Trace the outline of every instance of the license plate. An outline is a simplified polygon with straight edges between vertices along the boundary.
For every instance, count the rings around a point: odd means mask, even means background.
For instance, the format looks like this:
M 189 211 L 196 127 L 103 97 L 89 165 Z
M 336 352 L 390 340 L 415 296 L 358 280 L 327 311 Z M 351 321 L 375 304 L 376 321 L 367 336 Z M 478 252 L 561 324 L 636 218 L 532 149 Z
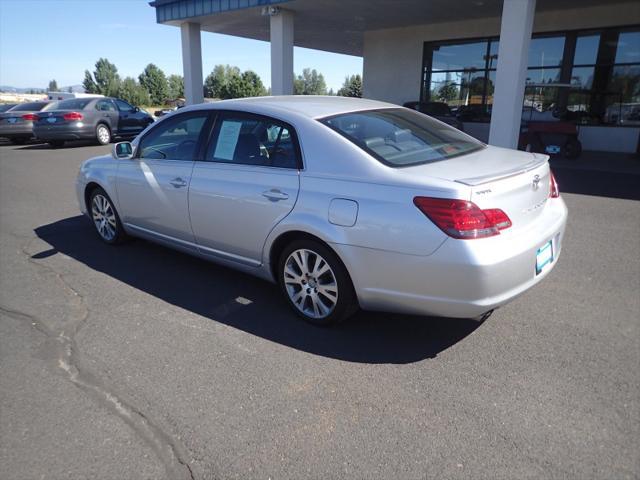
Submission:
M 541 273 L 545 267 L 553 262 L 553 251 L 552 242 L 550 239 L 548 242 L 537 250 L 536 259 L 536 275 Z
M 8 123 L 14 124 L 16 123 L 18 119 L 15 117 L 11 117 L 7 119 Z
M 548 145 L 545 149 L 546 153 L 553 155 L 555 154 L 559 154 L 561 151 L 561 147 L 556 145 Z
M 52 123 L 56 123 L 57 119 L 56 117 L 49 117 L 48 119 L 47 117 L 47 122 Z

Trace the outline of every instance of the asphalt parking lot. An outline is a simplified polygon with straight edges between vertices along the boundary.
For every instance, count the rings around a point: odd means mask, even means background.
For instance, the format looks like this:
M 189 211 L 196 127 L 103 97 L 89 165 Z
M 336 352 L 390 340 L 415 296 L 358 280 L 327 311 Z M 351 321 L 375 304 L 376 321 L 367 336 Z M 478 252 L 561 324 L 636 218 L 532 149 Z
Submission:
M 78 145 L 54 150 L 38 145 L 0 147 L 0 479 L 295 479 L 310 478 L 493 479 L 538 478 L 615 479 L 640 478 L 640 201 L 564 192 L 570 213 L 563 254 L 550 277 L 481 325 L 473 321 L 365 313 L 334 329 L 315 328 L 297 320 L 271 284 L 138 240 L 116 248 L 100 243 L 87 220 L 79 216 L 72 184 L 81 160 L 110 151 L 109 147 Z M 640 190 L 640 178 L 624 174 L 619 183 Z M 561 171 L 562 176 L 578 185 L 579 172 Z

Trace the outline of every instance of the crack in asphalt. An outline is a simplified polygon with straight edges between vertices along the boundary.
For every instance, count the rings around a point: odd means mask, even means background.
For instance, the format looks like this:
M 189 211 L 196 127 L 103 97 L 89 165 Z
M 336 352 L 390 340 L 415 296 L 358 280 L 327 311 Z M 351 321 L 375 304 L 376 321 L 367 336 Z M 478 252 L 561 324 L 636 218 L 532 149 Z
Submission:
M 81 313 L 77 318 L 58 329 L 51 328 L 38 316 L 0 305 L 0 313 L 20 321 L 28 322 L 40 332 L 53 341 L 49 347 L 55 361 L 55 366 L 63 371 L 71 382 L 125 422 L 146 443 L 150 446 L 162 463 L 170 480 L 194 480 L 195 476 L 190 464 L 184 447 L 175 439 L 150 420 L 147 415 L 107 387 L 104 382 L 82 365 L 75 340 L 76 335 L 90 316 L 90 310 L 83 296 L 68 283 L 63 275 L 50 266 L 35 261 L 27 249 L 35 238 L 31 238 L 19 249 L 28 261 L 42 271 L 54 276 L 71 297 Z

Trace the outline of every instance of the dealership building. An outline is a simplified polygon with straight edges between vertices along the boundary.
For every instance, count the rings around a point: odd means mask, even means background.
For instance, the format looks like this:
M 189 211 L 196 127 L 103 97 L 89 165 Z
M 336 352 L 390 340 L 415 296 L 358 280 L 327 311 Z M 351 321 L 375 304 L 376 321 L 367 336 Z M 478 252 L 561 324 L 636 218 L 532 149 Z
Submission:
M 203 102 L 201 35 L 212 32 L 266 41 L 271 43 L 271 88 L 274 95 L 293 94 L 293 58 L 295 46 L 363 57 L 364 96 L 398 104 L 413 101 L 446 103 L 464 123 L 465 131 L 490 144 L 511 147 L 517 146 L 522 121 L 567 122 L 576 124 L 583 147 L 588 150 L 631 153 L 640 153 L 640 1 L 618 0 L 242 0 L 156 0 L 150 3 L 155 9 L 158 23 L 178 26 L 181 30 L 185 91 L 188 103 Z M 233 52 L 229 52 L 229 62 L 233 64 Z

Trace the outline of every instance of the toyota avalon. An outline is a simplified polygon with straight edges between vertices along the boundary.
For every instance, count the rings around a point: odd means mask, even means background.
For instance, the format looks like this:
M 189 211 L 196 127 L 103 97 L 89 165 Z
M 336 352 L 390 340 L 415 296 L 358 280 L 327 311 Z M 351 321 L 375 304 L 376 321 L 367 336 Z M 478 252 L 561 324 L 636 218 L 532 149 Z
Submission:
M 418 112 L 377 101 L 331 97 L 284 97 L 232 100 L 186 107 L 147 127 L 134 141 L 114 144 L 111 155 L 85 160 L 80 169 L 76 186 L 80 208 L 91 220 L 100 238 L 108 244 L 120 244 L 128 235 L 147 239 L 276 282 L 289 305 L 300 317 L 317 324 L 328 324 L 348 318 L 357 308 L 452 317 L 482 318 L 543 280 L 555 266 L 560 256 L 567 212 L 545 155 L 488 146 L 458 130 Z

